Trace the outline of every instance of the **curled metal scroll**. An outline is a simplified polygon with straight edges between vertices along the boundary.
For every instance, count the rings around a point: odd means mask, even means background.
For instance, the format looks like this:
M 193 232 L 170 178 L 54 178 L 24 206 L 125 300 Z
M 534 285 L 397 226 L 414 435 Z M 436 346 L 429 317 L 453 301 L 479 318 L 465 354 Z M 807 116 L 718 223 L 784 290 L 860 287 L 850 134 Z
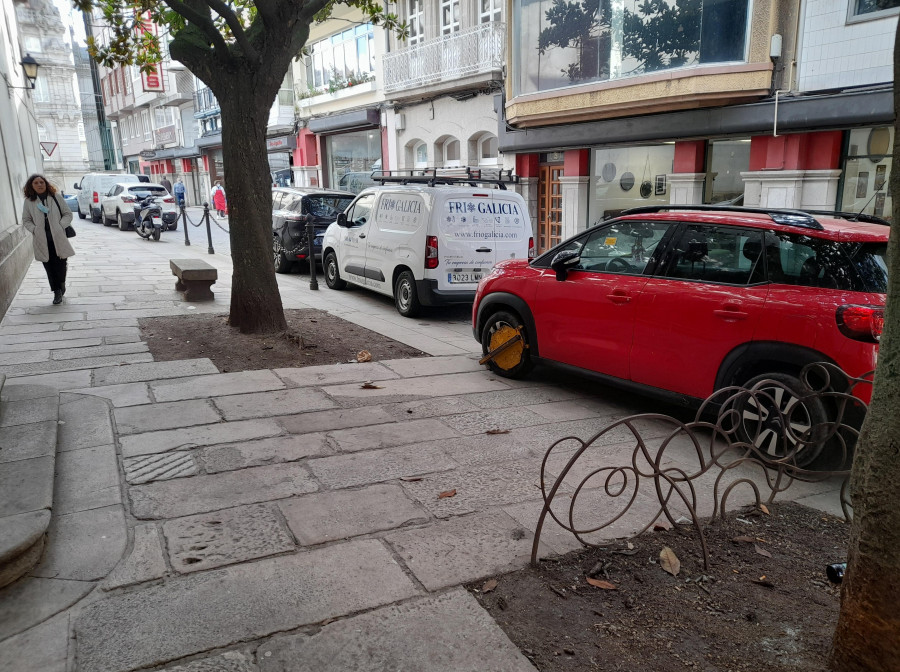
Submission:
M 634 536 L 644 533 L 663 516 L 675 527 L 686 516 L 699 537 L 706 569 L 709 565 L 709 552 L 697 504 L 699 479 L 712 479 L 712 518 L 725 515 L 727 499 L 739 485 L 752 491 L 756 506 L 770 504 L 796 481 L 819 482 L 836 476 L 843 477 L 839 500 L 846 519 L 851 516 L 848 488 L 853 449 L 868 406 L 857 395 L 867 396 L 871 385 L 874 371 L 854 379 L 829 362 L 806 365 L 800 374 L 801 390 L 792 379 L 776 375 L 759 380 L 749 387 L 728 387 L 717 391 L 702 403 L 693 421 L 686 423 L 665 414 L 638 414 L 613 422 L 585 442 L 577 437 L 563 437 L 548 449 L 541 464 L 540 485 L 544 503 L 535 531 L 531 561 L 536 565 L 542 529 L 547 515 L 586 546 L 597 546 L 584 537 L 604 529 L 627 516 L 643 487 L 656 499 L 657 511 Z M 599 520 L 587 526 L 575 525 L 579 497 L 588 491 L 609 500 Z M 629 447 L 634 442 L 628 463 L 585 466 L 611 445 Z M 565 517 L 551 509 L 556 496 L 571 488 L 571 500 Z M 551 458 L 564 457 L 575 447 L 555 479 L 547 469 Z M 616 432 L 627 434 L 624 440 L 614 441 Z M 760 474 L 756 481 L 747 472 Z

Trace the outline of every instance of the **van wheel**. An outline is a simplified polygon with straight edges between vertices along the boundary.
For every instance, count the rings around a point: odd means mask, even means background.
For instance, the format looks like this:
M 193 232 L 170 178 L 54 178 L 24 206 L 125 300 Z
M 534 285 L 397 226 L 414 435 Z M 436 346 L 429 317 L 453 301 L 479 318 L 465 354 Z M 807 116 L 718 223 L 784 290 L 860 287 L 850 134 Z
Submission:
M 521 320 L 517 315 L 504 311 L 498 311 L 489 317 L 484 326 L 481 336 L 482 350 L 485 355 L 503 345 L 511 339 L 520 334 L 522 339 L 494 357 L 487 365 L 495 373 L 503 377 L 516 379 L 525 377 L 533 367 L 529 347 L 529 336 Z
M 341 279 L 338 264 L 334 252 L 330 252 L 325 256 L 324 263 L 325 282 L 330 289 L 341 290 L 346 288 L 347 282 Z
M 405 317 L 414 317 L 420 312 L 421 306 L 417 294 L 414 276 L 410 271 L 403 271 L 398 277 L 394 287 L 394 295 L 395 305 L 399 313 Z
M 80 206 L 79 204 L 77 207 L 77 213 L 80 219 L 84 220 L 85 218 L 86 220 L 86 215 L 81 211 Z
M 770 373 L 757 376 L 744 383 L 742 387 L 749 389 L 756 387 L 753 394 L 747 394 L 740 397 L 736 404 L 738 419 L 737 435 L 739 440 L 756 446 L 762 459 L 780 460 L 793 454 L 796 466 L 806 469 L 819 469 L 831 460 L 826 449 L 829 442 L 815 440 L 817 436 L 826 436 L 829 430 L 827 412 L 821 397 L 809 396 L 811 392 L 803 382 L 794 376 L 781 373 Z
M 116 215 L 119 231 L 127 231 L 129 227 L 128 223 L 125 221 L 121 211 L 117 211 L 117 215 Z

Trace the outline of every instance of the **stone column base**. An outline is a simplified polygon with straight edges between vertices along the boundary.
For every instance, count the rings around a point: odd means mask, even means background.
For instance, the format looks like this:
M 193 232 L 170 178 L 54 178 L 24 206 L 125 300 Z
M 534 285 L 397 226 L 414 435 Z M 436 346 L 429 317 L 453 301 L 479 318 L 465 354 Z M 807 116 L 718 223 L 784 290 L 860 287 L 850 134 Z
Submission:
M 679 173 L 677 174 L 668 174 L 667 178 L 669 186 L 670 204 L 675 205 L 695 205 L 703 203 L 704 188 L 707 175 L 706 173 Z
M 587 228 L 589 183 L 590 178 L 586 176 L 568 177 L 560 177 L 562 197 L 562 241 Z
M 841 169 L 824 170 L 749 171 L 741 173 L 745 187 L 744 205 L 750 207 L 760 207 L 823 210 L 834 210 L 837 199 L 838 180 L 841 174 Z

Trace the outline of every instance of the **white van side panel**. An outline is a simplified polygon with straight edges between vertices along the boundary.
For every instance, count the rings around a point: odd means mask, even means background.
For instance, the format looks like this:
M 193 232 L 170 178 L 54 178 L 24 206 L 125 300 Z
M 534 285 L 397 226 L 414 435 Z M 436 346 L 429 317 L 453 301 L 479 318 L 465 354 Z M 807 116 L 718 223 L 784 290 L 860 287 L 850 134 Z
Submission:
M 373 225 L 366 253 L 367 285 L 388 295 L 393 295 L 393 274 L 398 265 L 410 268 L 417 280 L 423 278 L 426 228 L 431 210 L 429 197 L 418 193 L 389 192 L 380 194 L 374 209 Z

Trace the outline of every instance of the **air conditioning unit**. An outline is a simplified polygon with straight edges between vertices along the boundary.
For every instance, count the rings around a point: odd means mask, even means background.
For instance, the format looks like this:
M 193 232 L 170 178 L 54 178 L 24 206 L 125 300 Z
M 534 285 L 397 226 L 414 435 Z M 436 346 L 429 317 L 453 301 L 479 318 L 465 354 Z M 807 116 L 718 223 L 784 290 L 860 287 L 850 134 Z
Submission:
M 405 113 L 398 113 L 395 117 L 395 130 L 400 131 L 405 129 Z

